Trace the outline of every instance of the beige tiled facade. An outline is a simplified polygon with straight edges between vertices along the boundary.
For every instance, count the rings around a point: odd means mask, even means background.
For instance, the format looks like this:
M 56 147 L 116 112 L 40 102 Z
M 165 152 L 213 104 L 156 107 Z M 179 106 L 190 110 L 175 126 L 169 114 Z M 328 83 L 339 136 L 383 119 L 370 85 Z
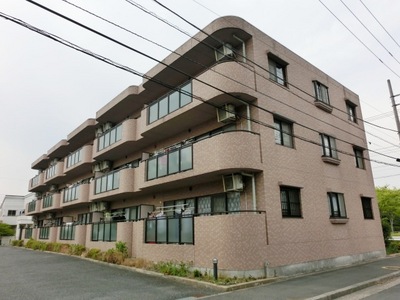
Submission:
M 71 243 L 104 250 L 114 247 L 117 240 L 127 243 L 130 256 L 156 261 L 183 261 L 204 272 L 213 268 L 212 260 L 217 257 L 221 273 L 240 276 L 272 276 L 317 270 L 383 256 L 385 252 L 359 100 L 357 95 L 245 21 L 236 17 L 225 17 L 216 20 L 199 33 L 166 58 L 147 73 L 142 85 L 129 87 L 98 111 L 95 118 L 87 120 L 32 164 L 39 174 L 29 181 L 29 191 L 37 193 L 37 200 L 27 204 L 26 212 L 35 218 L 35 227 L 25 232 L 25 238 Z M 224 45 L 226 50 L 223 55 L 215 51 Z M 155 218 L 162 211 L 164 216 Z

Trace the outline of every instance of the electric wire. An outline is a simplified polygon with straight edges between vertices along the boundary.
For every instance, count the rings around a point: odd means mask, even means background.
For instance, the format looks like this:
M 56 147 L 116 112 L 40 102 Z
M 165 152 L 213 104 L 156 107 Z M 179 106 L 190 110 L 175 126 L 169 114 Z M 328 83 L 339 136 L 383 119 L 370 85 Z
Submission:
M 350 30 L 350 29 L 346 24 L 345 26 L 344 22 L 339 19 L 334 12 L 329 9 L 322 0 L 319 0 L 319 1 L 335 18 L 352 34 L 368 51 L 376 58 L 389 70 L 397 77 L 400 78 L 400 75 L 397 73 L 391 68 L 380 58 L 358 37 L 354 32 Z
M 399 65 L 400 63 L 399 61 L 383 44 L 368 28 L 357 16 L 344 2 L 345 1 L 341 0 L 340 1 L 349 11 L 358 21 L 370 34 L 388 53 Z
M 135 35 L 146 40 L 147 41 L 156 45 L 175 54 L 203 67 L 208 69 L 232 81 L 248 88 L 252 89 L 261 94 L 284 105 L 302 113 L 310 117 L 317 119 L 322 122 L 344 132 L 352 135 L 359 139 L 359 135 L 353 134 L 329 123 L 324 121 L 317 118 L 313 115 L 297 109 L 297 108 L 285 102 L 283 102 L 271 96 L 259 91 L 256 91 L 253 87 L 249 86 L 242 82 L 234 79 L 213 69 L 186 56 L 175 51 L 168 49 L 168 48 L 146 38 L 123 27 L 102 17 L 97 15 L 74 4 L 73 4 L 66 0 L 62 0 L 65 2 L 72 5 L 77 8 L 82 10 L 102 20 L 106 21 L 106 22 Z M 298 125 L 305 128 L 319 133 L 319 132 L 309 127 L 303 125 L 299 123 L 295 123 Z M 258 108 L 272 114 L 272 112 L 260 107 L 256 107 Z M 251 103 L 250 105 L 255 106 Z M 359 129 L 363 131 L 360 127 Z M 343 141 L 347 143 L 349 142 Z
M 362 4 L 371 15 L 381 27 L 387 34 L 395 43 L 400 49 L 400 45 L 399 44 L 388 31 L 377 18 L 371 11 L 364 3 L 362 0 L 359 1 L 362 3 Z
M 123 43 L 102 33 L 79 22 L 70 18 L 32 0 L 25 0 L 51 13 L 85 29 L 117 44 L 135 52 L 163 65 L 168 68 L 172 69 L 178 73 L 182 74 L 189 78 L 193 79 L 222 93 L 230 96 L 257 108 L 273 115 L 273 112 L 252 103 L 239 98 L 231 93 L 229 93 L 204 81 L 192 76 L 189 74 L 167 64 L 145 53 Z M 321 133 L 313 128 L 309 127 L 297 122 L 292 122 L 300 126 L 320 134 Z M 341 128 L 335 126 L 328 122 L 318 119 L 318 120 L 338 129 Z M 336 138 L 336 140 L 352 145 L 354 144 L 342 139 Z M 351 134 L 358 138 L 360 138 L 358 135 Z M 312 116 L 311 113 L 307 115 Z M 340 129 L 345 132 L 347 131 Z M 308 113 L 302 112 L 306 114 Z
M 152 12 L 140 5 L 136 3 L 132 0 L 125 0 L 125 1 L 158 19 L 161 21 L 183 33 L 190 37 L 190 34 L 168 21 L 158 16 L 153 12 Z M 209 37 L 213 38 L 216 41 L 223 44 L 224 42 L 220 40 L 209 34 L 180 15 L 158 1 L 156 0 L 152 0 L 162 7 L 190 25 Z M 388 131 L 397 132 L 396 130 L 378 125 L 364 120 L 356 116 L 356 119 L 369 124 Z M 312 98 L 316 97 L 315 96 L 294 85 L 288 81 L 286 81 L 288 85 L 305 94 Z M 268 73 L 269 74 L 273 74 L 269 70 L 251 60 L 246 57 L 247 60 Z M 311 104 L 308 100 L 301 97 L 300 95 L 296 94 L 289 90 L 289 92 L 303 100 L 308 104 Z M 347 115 L 347 111 L 341 109 L 337 107 L 331 105 L 332 108 Z M 208 44 L 203 41 L 196 39 L 197 41 L 202 43 L 207 46 L 216 50 L 216 48 Z M 257 75 L 262 76 L 265 80 L 265 75 L 255 72 Z M 340 120 L 343 121 L 340 117 L 334 116 Z M 238 54 L 240 56 L 244 58 L 244 55 Z M 195 2 L 199 4 L 196 0 Z M 206 7 L 201 4 L 201 6 Z M 284 104 L 286 103 L 280 102 Z
M 101 56 L 90 51 L 82 48 L 55 35 L 47 32 L 43 30 L 37 28 L 20 20 L 7 15 L 3 13 L 0 13 L 0 16 L 17 24 L 25 27 L 40 34 L 52 39 L 53 40 L 88 55 L 107 63 L 146 79 L 157 83 L 170 89 L 176 90 L 177 88 L 164 83 L 149 76 L 123 65 L 117 63 L 103 56 Z M 292 136 L 306 142 L 321 146 L 322 144 L 293 134 Z M 275 127 L 264 122 L 257 120 L 250 120 L 268 128 L 275 129 Z M 372 160 L 365 157 L 364 159 L 391 166 L 398 167 L 398 165 L 396 165 L 380 161 Z M 189 93 L 193 98 L 198 99 L 206 103 L 215 107 L 216 108 L 220 108 L 198 97 L 190 93 Z M 349 153 L 336 148 L 337 153 L 338 152 L 346 155 L 355 156 L 353 153 Z

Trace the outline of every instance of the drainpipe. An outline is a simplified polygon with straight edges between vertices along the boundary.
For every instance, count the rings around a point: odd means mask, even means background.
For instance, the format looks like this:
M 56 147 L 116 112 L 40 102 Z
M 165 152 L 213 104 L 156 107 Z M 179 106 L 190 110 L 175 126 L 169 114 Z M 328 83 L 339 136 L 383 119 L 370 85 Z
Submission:
M 241 176 L 251 177 L 252 181 L 252 206 L 254 211 L 257 210 L 256 199 L 256 187 L 254 174 L 240 173 L 243 175 Z

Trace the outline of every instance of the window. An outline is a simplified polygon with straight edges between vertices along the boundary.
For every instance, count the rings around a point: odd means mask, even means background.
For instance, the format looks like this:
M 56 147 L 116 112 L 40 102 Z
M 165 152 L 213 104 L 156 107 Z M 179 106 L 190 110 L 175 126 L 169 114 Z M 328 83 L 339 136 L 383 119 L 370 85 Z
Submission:
M 282 216 L 285 217 L 302 217 L 301 208 L 300 193 L 300 189 L 298 188 L 293 187 L 281 186 L 280 189 L 280 195 L 282 212 Z
M 184 147 L 178 148 L 167 151 L 164 153 L 157 156 L 154 156 L 147 161 L 147 180 L 153 179 L 192 169 L 193 165 L 192 145 Z
M 348 116 L 348 120 L 350 120 L 352 122 L 357 123 L 356 106 L 355 104 L 347 100 L 346 101 L 346 108 Z
M 361 197 L 362 207 L 363 211 L 364 219 L 373 219 L 373 218 L 372 199 L 367 197 Z
M 170 93 L 164 96 L 151 104 L 150 105 L 148 111 L 148 124 L 152 123 L 163 117 L 192 102 L 192 86 L 190 81 L 182 86 L 177 90 Z
M 346 212 L 344 199 L 344 195 L 340 193 L 329 192 L 327 195 L 328 195 L 328 201 L 330 214 L 330 218 L 346 218 L 347 216 Z
M 287 63 L 270 53 L 269 55 L 268 53 L 268 59 L 269 69 L 270 79 L 278 83 L 279 84 L 286 86 L 287 85 L 286 76 L 286 69 Z
M 16 210 L 8 210 L 7 216 L 16 216 Z
M 28 203 L 28 212 L 31 212 L 36 210 L 36 201 L 34 200 Z
M 317 101 L 320 101 L 328 105 L 330 105 L 328 90 L 328 88 L 324 85 L 317 81 L 313 81 L 314 85 L 315 92 L 315 96 Z
M 321 134 L 321 138 L 323 150 L 323 156 L 332 158 L 337 159 L 338 159 L 338 156 L 337 151 L 335 138 L 332 137 L 324 134 Z
M 356 167 L 361 169 L 365 169 L 364 159 L 363 154 L 363 150 L 359 148 L 354 147 L 354 152 Z
M 275 136 L 275 143 L 281 145 L 293 148 L 293 141 L 292 124 L 278 119 L 274 119 L 274 123 L 275 131 L 274 130 Z
M 33 228 L 25 228 L 25 233 L 24 237 L 25 239 L 29 239 L 32 238 Z

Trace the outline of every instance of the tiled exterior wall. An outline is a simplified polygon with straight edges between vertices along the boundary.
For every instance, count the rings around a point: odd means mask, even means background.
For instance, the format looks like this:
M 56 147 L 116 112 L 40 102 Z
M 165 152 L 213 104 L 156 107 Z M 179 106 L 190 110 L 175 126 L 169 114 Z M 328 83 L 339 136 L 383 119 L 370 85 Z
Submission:
M 92 147 L 92 158 L 99 162 L 112 156 L 113 168 L 118 168 L 146 155 L 219 128 L 225 125 L 217 122 L 216 107 L 229 103 L 236 105 L 236 131 L 224 133 L 193 143 L 193 169 L 147 181 L 146 157 L 136 168 L 121 169 L 120 188 L 94 195 L 94 179 L 86 183 L 89 194 L 78 201 L 62 205 L 62 210 L 56 210 L 57 217 L 89 212 L 90 203 L 94 201 L 107 201 L 111 210 L 144 204 L 162 207 L 164 202 L 223 193 L 222 175 L 242 172 L 245 186 L 241 194 L 240 209 L 263 211 L 259 213 L 246 213 L 195 217 L 194 245 L 147 244 L 144 240 L 144 221 L 118 223 L 117 239 L 126 242 L 131 256 L 156 261 L 172 260 L 189 262 L 196 268 L 207 270 L 212 268 L 212 258 L 219 258 L 219 269 L 230 274 L 243 276 L 251 274 L 256 276 L 294 273 L 358 261 L 385 255 L 378 207 L 376 202 L 370 163 L 365 159 L 365 169 L 356 169 L 352 146 L 368 149 L 362 122 L 354 123 L 348 120 L 345 101 L 349 100 L 356 105 L 356 115 L 362 118 L 358 96 L 274 40 L 239 18 L 227 17 L 215 21 L 204 30 L 229 40 L 232 34 L 241 35 L 245 41 L 247 61 L 237 56 L 236 61 L 210 62 L 210 67 L 195 74 L 192 82 L 193 102 L 159 119 L 151 124 L 147 122 L 148 105 L 170 91 L 145 80 L 140 87 L 129 87 L 97 113 L 97 122 L 85 122 L 72 136 L 83 141 L 81 146 Z M 101 151 L 97 151 L 97 141 L 93 133 L 102 123 L 114 118 L 115 124 L 123 122 L 122 140 Z M 292 218 L 282 217 L 280 186 L 292 186 L 300 189 L 302 217 Z M 274 133 L 274 115 L 293 122 L 294 148 L 275 144 Z M 341 224 L 334 224 L 330 218 L 327 197 L 328 192 L 344 193 L 347 217 Z M 283 86 L 271 80 L 268 71 L 268 52 L 286 62 L 288 86 Z M 75 169 L 50 181 L 56 181 L 60 190 L 72 183 L 103 175 L 79 166 Z M 340 165 L 335 165 L 322 161 L 321 132 L 336 138 Z M 115 247 L 115 242 L 91 242 L 91 225 L 78 225 L 74 243 L 82 243 L 88 248 L 109 249 Z M 314 79 L 328 87 L 332 111 L 328 112 L 315 105 Z M 33 164 L 39 169 L 46 169 L 53 156 L 69 154 L 68 141 L 63 140 Z M 374 219 L 364 219 L 360 197 L 371 197 Z M 148 71 L 149 76 L 167 78 L 168 69 L 161 64 Z M 192 49 L 200 45 L 196 40 L 190 40 L 179 48 L 177 52 L 193 55 Z M 179 86 L 186 80 L 172 73 L 169 80 Z M 30 188 L 34 191 L 46 192 L 46 182 Z M 57 229 L 52 227 L 50 240 L 57 240 L 59 236 Z M 30 214 L 42 218 L 39 199 L 36 210 Z M 176 63 L 178 56 L 170 56 L 163 60 L 167 63 Z M 126 109 L 135 108 L 127 118 Z M 90 130 L 92 139 L 82 133 Z M 34 229 L 33 237 L 38 238 L 38 229 Z M 202 32 L 196 38 L 207 39 Z M 213 57 L 214 51 L 209 50 L 208 56 Z M 368 158 L 366 149 L 363 154 Z

